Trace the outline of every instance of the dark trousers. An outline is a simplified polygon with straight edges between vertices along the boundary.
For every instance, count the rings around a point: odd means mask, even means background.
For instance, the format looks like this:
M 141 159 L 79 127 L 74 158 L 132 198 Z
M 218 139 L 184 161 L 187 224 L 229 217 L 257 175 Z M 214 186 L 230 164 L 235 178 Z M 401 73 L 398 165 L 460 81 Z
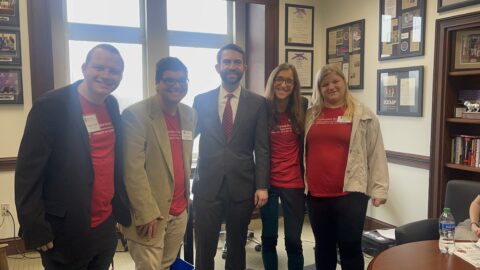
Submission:
M 254 207 L 254 198 L 238 202 L 232 201 L 229 197 L 226 185 L 223 185 L 218 196 L 214 199 L 202 198 L 194 196 L 193 206 L 194 210 L 195 218 L 195 266 L 197 270 L 214 270 L 214 258 L 216 254 L 221 226 L 222 221 L 225 220 L 226 226 L 227 255 L 225 265 L 225 269 L 232 270 L 242 270 L 246 268 L 246 260 L 245 247 L 247 236 L 248 227 Z
M 95 228 L 91 228 L 88 234 L 88 238 L 92 240 L 90 249 L 82 253 L 84 254 L 77 254 L 79 258 L 66 262 L 58 258 L 59 253 L 55 251 L 55 240 L 53 241 L 54 245 L 53 249 L 46 252 L 40 252 L 43 267 L 47 270 L 108 270 L 111 263 L 112 263 L 117 244 L 117 240 L 115 230 L 115 224 L 112 217 L 111 217 Z
M 307 197 L 307 204 L 310 221 L 315 239 L 315 255 L 316 269 L 328 270 L 332 270 L 336 269 L 336 249 L 338 244 L 340 255 L 342 270 L 364 270 L 364 261 L 361 246 L 361 241 L 368 200 L 369 198 L 363 193 L 354 192 L 344 196 L 329 198 Z
M 284 188 L 270 187 L 269 192 L 268 202 L 260 209 L 262 221 L 262 257 L 265 270 L 278 270 L 278 258 L 276 248 L 278 236 L 279 200 L 281 200 L 281 206 L 283 211 L 284 221 L 285 245 L 288 258 L 288 270 L 298 269 L 300 270 L 304 268 L 304 261 L 301 237 L 305 210 L 305 197 L 303 188 L 291 189 L 293 188 Z

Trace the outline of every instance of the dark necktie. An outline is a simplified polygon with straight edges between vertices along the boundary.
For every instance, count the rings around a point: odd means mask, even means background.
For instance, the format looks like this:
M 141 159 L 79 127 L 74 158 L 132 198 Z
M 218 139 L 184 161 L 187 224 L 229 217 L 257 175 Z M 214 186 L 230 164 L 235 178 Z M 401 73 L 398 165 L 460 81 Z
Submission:
M 235 95 L 231 94 L 227 94 L 227 99 L 224 111 L 222 120 L 222 124 L 226 141 L 229 141 L 231 137 L 233 128 L 233 114 L 231 104 L 231 98 Z

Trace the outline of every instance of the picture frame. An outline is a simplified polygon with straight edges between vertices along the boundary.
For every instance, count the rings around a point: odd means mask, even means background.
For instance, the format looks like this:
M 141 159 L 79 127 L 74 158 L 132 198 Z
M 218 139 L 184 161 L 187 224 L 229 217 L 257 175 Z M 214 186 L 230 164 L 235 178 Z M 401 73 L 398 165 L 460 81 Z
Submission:
M 4 29 L 0 28 L 0 66 L 5 65 L 21 65 L 21 54 L 20 35 L 20 31 L 16 30 Z
M 379 33 L 379 48 L 378 61 L 386 60 L 410 57 L 420 56 L 424 55 L 425 41 L 425 25 L 426 19 L 425 0 L 380 0 Z
M 347 79 L 349 89 L 363 89 L 364 59 L 365 19 L 360 20 L 340 25 L 328 28 L 326 32 L 327 34 L 326 62 L 329 64 L 335 64 L 343 71 Z
M 20 68 L 16 69 L 0 68 L 0 104 L 23 104 L 23 95 L 22 76 L 22 72 Z
M 19 1 L 15 0 L 2 0 L 0 4 L 0 26 L 19 26 L 19 9 L 18 5 Z
M 455 32 L 455 40 L 453 57 L 455 58 L 451 61 L 453 65 L 452 70 L 476 69 L 480 69 L 480 28 L 475 29 L 463 30 Z
M 313 68 L 314 50 L 307 50 L 287 49 L 285 56 L 287 62 L 295 66 L 299 77 L 300 83 L 300 89 L 312 89 L 313 85 Z
M 377 70 L 377 115 L 403 116 L 416 117 L 421 117 L 423 112 L 423 66 L 415 66 L 411 67 L 395 68 Z
M 437 5 L 437 12 L 442 12 L 455 9 L 480 3 L 480 0 L 438 0 Z
M 285 45 L 290 46 L 300 46 L 313 47 L 314 35 L 314 7 L 310 6 L 291 4 L 285 4 Z

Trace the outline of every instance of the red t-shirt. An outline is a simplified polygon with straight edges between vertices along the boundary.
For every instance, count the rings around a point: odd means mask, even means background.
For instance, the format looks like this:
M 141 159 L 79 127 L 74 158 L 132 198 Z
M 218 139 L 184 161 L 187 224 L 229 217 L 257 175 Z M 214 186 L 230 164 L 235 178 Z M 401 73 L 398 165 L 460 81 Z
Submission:
M 164 117 L 166 124 L 171 147 L 173 165 L 174 175 L 174 192 L 169 214 L 176 216 L 180 215 L 186 208 L 188 204 L 187 200 L 185 197 L 185 176 L 183 154 L 182 140 L 180 122 L 177 112 L 174 117 L 164 112 Z
M 310 128 L 307 135 L 306 173 L 310 195 L 317 197 L 333 197 L 346 195 L 347 193 L 343 192 L 343 187 L 351 133 L 352 124 L 350 120 L 345 120 L 344 113 L 344 108 L 324 108 L 323 111 L 317 118 Z
M 271 130 L 270 133 L 271 155 L 271 161 L 270 184 L 275 187 L 288 188 L 305 188 L 301 174 L 298 139 L 299 135 L 294 132 L 289 119 L 287 113 L 280 113 L 279 122 L 276 130 Z
M 91 103 L 80 94 L 80 101 L 82 109 L 83 117 L 89 136 L 89 141 L 94 174 L 93 187 L 91 199 L 91 221 L 90 226 L 95 227 L 99 225 L 111 215 L 112 211 L 112 207 L 111 202 L 114 195 L 114 173 L 115 151 L 115 131 L 105 104 L 98 105 Z

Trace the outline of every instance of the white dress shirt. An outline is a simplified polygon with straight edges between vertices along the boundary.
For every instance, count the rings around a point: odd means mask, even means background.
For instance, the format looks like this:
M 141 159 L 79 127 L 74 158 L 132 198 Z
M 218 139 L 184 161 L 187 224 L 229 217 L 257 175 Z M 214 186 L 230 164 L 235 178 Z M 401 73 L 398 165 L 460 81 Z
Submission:
M 234 123 L 239 101 L 240 94 L 241 92 L 241 88 L 240 86 L 232 92 L 229 92 L 224 89 L 223 86 L 220 86 L 219 96 L 218 103 L 218 110 L 221 123 L 223 119 L 223 115 L 225 108 L 227 100 L 227 95 L 229 94 L 233 94 L 233 96 L 230 101 L 230 102 L 232 109 L 232 123 Z

